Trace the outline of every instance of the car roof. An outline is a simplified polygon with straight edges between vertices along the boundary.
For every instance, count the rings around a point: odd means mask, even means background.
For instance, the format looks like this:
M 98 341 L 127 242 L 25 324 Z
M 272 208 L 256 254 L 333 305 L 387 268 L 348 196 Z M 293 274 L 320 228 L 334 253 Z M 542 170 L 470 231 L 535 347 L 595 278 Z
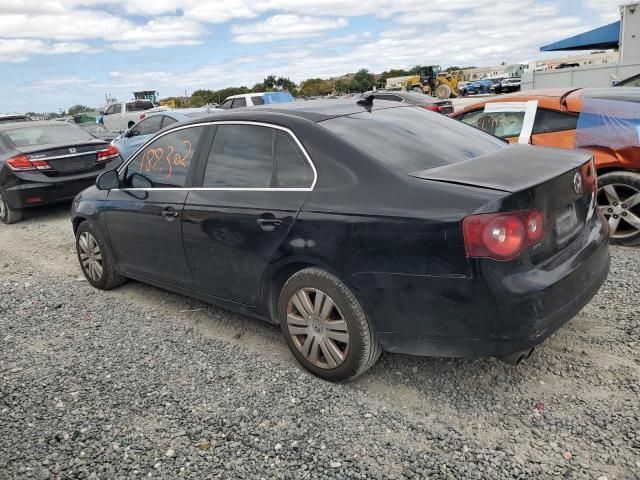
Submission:
M 524 102 L 533 100 L 537 100 L 539 107 L 554 110 L 563 110 L 568 107 L 569 111 L 579 111 L 574 109 L 575 105 L 565 105 L 565 103 L 572 95 L 576 95 L 572 98 L 578 98 L 583 89 L 579 88 L 558 88 L 554 89 L 547 89 L 529 90 L 488 98 L 482 101 L 468 106 L 461 111 L 455 112 L 454 117 L 472 110 L 483 107 L 488 103 L 511 102 Z
M 285 126 L 294 124 L 300 118 L 316 123 L 338 117 L 378 110 L 393 108 L 402 108 L 411 107 L 412 105 L 398 102 L 382 100 L 374 100 L 371 107 L 357 103 L 357 99 L 337 99 L 333 100 L 323 99 L 302 101 L 252 107 L 222 112 L 199 118 L 187 123 L 200 123 L 204 121 L 222 121 L 226 120 L 261 121 L 270 122 L 277 121 Z
M 40 121 L 18 122 L 10 123 L 12 122 L 0 123 L 0 131 L 11 130 L 22 128 L 31 128 L 39 126 L 50 125 L 50 126 L 59 125 L 74 126 L 64 121 L 38 120 Z

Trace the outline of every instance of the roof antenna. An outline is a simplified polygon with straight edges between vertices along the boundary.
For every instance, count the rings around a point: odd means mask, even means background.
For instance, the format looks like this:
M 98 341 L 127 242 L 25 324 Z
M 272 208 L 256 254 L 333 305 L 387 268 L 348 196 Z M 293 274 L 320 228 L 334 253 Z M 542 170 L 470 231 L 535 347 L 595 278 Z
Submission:
M 357 104 L 365 107 L 365 109 L 369 112 L 371 112 L 373 105 L 374 95 L 372 94 L 364 94 L 367 96 L 363 96 L 361 99 L 357 101 Z

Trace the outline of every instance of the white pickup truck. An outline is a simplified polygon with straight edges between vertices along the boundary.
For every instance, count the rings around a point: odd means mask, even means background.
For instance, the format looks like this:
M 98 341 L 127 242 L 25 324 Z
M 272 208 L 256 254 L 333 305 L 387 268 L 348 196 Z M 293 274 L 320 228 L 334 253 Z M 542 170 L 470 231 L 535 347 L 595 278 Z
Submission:
M 101 118 L 100 122 L 104 125 L 105 129 L 114 132 L 121 132 L 131 127 L 142 119 L 147 111 L 156 107 L 150 100 L 133 100 L 132 101 L 113 103 L 108 105 L 105 111 L 101 113 Z

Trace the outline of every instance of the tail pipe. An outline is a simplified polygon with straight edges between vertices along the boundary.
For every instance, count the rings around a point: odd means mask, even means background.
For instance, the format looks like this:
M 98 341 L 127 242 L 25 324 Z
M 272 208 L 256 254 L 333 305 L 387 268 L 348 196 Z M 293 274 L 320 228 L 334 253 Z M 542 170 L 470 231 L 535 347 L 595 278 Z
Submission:
M 515 352 L 504 356 L 498 357 L 498 359 L 510 365 L 516 366 L 520 364 L 523 360 L 529 358 L 535 349 L 535 346 L 527 350 Z

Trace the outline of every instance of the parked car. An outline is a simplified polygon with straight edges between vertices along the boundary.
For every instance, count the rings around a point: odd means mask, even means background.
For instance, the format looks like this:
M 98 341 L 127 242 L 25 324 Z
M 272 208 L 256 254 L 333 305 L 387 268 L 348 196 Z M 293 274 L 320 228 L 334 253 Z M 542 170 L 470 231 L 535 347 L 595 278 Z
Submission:
M 100 113 L 101 117 L 100 121 L 107 130 L 114 132 L 121 132 L 128 128 L 130 128 L 141 119 L 144 118 L 144 112 L 157 107 L 149 100 L 131 100 L 133 101 L 113 103 L 107 106 L 106 110 Z
M 182 109 L 166 110 L 148 114 L 139 122 L 127 130 L 113 140 L 112 144 L 116 146 L 124 160 L 128 159 L 135 151 L 162 129 L 175 123 L 205 116 L 210 114 L 216 110 L 208 108 L 190 108 Z
M 521 90 L 521 77 L 510 77 L 504 79 L 497 83 L 493 85 L 490 89 L 493 93 L 499 94 L 516 92 Z
M 282 92 L 265 92 L 244 94 L 234 95 L 226 98 L 219 108 L 226 110 L 246 107 L 285 103 L 289 103 L 295 100 L 289 92 L 284 91 Z
M 24 114 L 4 114 L 0 115 L 0 124 L 22 122 L 31 121 L 31 119 L 28 115 Z
M 486 94 L 490 93 L 491 87 L 495 83 L 488 79 L 484 79 L 465 83 L 460 89 L 460 95 L 464 96 L 476 94 Z
M 640 244 L 640 145 L 636 127 L 640 112 L 640 90 L 633 88 L 618 88 L 597 89 L 567 89 L 534 90 L 489 99 L 472 105 L 452 115 L 456 119 L 512 142 L 517 142 L 523 126 L 524 112 L 485 112 L 486 107 L 492 105 L 503 105 L 507 102 L 519 103 L 534 100 L 538 102 L 529 143 L 536 145 L 572 149 L 577 147 L 587 149 L 593 153 L 599 178 L 598 202 L 610 225 L 612 243 L 630 246 Z
M 162 131 L 118 170 L 100 175 L 95 186 L 80 193 L 73 202 L 72 216 L 79 261 L 87 280 L 98 289 L 111 289 L 130 277 L 279 324 L 294 357 L 311 372 L 333 382 L 357 377 L 375 363 L 381 351 L 452 357 L 497 356 L 515 364 L 589 302 L 606 278 L 609 262 L 606 222 L 594 206 L 595 174 L 590 153 L 515 146 L 441 115 L 396 102 L 361 100 L 316 100 L 222 114 L 175 125 Z
M 557 69 L 576 68 L 581 66 L 580 63 L 576 62 L 570 62 L 566 63 L 561 63 L 555 68 Z
M 366 92 L 360 96 L 364 98 L 372 96 L 377 100 L 384 100 L 398 102 L 420 107 L 446 115 L 452 114 L 454 110 L 452 100 L 441 100 L 422 93 L 413 92 L 380 90 Z
M 98 139 L 81 129 L 63 122 L 47 121 L 28 121 L 30 122 L 8 123 L 0 125 L 0 221 L 9 224 L 21 221 L 23 209 L 52 203 L 73 198 L 79 192 L 94 183 L 98 174 L 118 167 L 122 162 L 117 149 L 106 142 Z
M 620 81 L 614 82 L 613 86 L 618 87 L 640 87 L 640 73 L 639 72 L 638 74 L 628 77 Z

